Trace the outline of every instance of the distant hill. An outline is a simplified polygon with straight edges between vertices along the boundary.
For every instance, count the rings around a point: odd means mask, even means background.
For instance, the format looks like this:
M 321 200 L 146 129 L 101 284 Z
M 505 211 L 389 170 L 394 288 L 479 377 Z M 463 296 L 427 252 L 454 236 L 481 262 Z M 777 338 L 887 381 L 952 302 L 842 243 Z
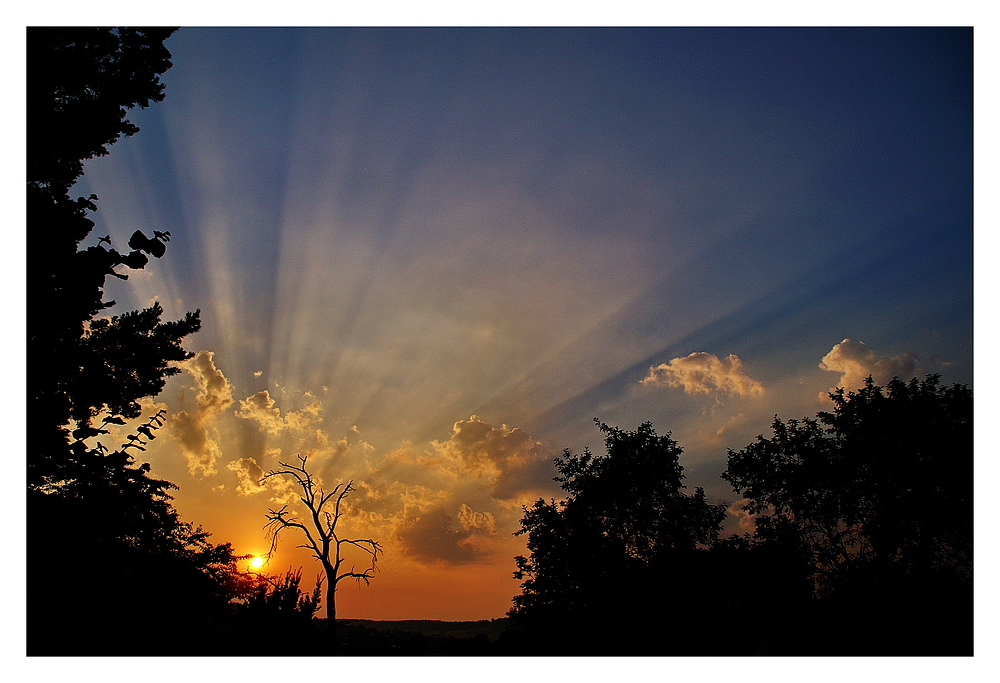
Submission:
M 494 643 L 507 626 L 507 618 L 489 620 L 471 621 L 412 620 L 390 621 L 382 621 L 362 619 L 338 619 L 340 625 L 346 625 L 364 627 L 386 632 L 397 631 L 414 632 L 436 637 L 471 638 L 484 633 Z M 317 619 L 317 621 L 325 623 L 325 619 Z

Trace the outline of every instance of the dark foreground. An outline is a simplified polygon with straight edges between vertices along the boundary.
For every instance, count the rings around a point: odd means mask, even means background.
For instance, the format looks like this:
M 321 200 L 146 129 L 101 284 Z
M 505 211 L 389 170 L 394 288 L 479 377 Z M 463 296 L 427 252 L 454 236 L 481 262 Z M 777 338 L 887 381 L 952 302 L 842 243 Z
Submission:
M 55 627 L 28 638 L 28 656 L 430 656 L 916 656 L 972 656 L 972 621 L 947 619 L 948 628 L 921 629 L 919 616 L 908 628 L 901 628 L 898 619 L 868 621 L 849 626 L 832 615 L 828 620 L 798 622 L 798 629 L 773 623 L 769 629 L 751 625 L 742 634 L 731 632 L 728 637 L 691 639 L 692 630 L 668 633 L 661 622 L 650 621 L 645 624 L 604 623 L 585 647 L 578 634 L 570 639 L 565 632 L 529 633 L 512 627 L 508 619 L 458 622 L 428 620 L 386 621 L 347 619 L 338 622 L 336 647 L 331 644 L 325 618 L 295 625 L 284 623 L 281 630 L 268 629 L 261 623 L 205 621 L 164 630 L 134 629 L 132 638 L 108 638 L 108 630 L 75 631 L 75 636 Z

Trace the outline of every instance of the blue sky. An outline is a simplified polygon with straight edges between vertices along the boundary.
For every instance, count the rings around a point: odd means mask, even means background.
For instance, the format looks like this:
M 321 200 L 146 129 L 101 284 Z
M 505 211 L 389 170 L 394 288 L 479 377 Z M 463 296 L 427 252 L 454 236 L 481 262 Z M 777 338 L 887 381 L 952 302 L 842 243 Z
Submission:
M 740 448 L 768 429 L 773 415 L 796 419 L 825 408 L 821 394 L 872 373 L 882 382 L 897 373 L 942 372 L 944 382 L 973 383 L 973 150 L 971 29 L 184 29 L 167 41 L 175 66 L 165 74 L 166 100 L 130 117 L 143 130 L 89 163 L 76 191 L 100 196 L 92 242 L 105 233 L 122 245 L 134 229 L 171 231 L 167 255 L 107 290 L 124 311 L 159 299 L 171 318 L 200 307 L 204 328 L 186 346 L 200 355 L 156 399 L 173 418 L 150 454 L 155 473 L 178 483 L 181 512 L 248 553 L 263 550 L 263 512 L 288 492 L 254 486 L 252 475 L 302 451 L 330 483 L 352 477 L 361 482 L 353 522 L 389 540 L 383 574 L 357 597 L 345 597 L 343 615 L 379 618 L 490 618 L 509 607 L 520 504 L 555 495 L 551 460 L 565 448 L 602 450 L 593 417 L 631 429 L 647 419 L 680 442 L 689 486 L 705 486 L 713 503 L 737 498 L 720 479 L 728 448 Z M 308 563 L 288 549 L 275 566 Z

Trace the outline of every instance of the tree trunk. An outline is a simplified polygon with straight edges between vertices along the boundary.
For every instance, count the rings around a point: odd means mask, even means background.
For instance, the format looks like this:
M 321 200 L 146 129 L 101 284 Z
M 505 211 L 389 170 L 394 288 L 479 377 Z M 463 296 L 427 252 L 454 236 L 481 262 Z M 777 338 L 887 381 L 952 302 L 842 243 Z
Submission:
M 335 653 L 338 651 L 337 632 L 336 609 L 336 589 L 335 572 L 331 567 L 327 572 L 327 585 L 326 608 L 327 630 L 327 646 L 330 653 Z

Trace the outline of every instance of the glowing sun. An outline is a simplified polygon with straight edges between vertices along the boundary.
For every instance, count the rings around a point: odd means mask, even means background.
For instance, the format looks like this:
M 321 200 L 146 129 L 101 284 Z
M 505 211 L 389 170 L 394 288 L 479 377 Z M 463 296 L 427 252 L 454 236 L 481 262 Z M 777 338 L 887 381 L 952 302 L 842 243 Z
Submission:
M 250 562 L 250 566 L 253 568 L 258 568 L 262 567 L 264 563 L 264 559 L 259 556 L 255 556 Z

